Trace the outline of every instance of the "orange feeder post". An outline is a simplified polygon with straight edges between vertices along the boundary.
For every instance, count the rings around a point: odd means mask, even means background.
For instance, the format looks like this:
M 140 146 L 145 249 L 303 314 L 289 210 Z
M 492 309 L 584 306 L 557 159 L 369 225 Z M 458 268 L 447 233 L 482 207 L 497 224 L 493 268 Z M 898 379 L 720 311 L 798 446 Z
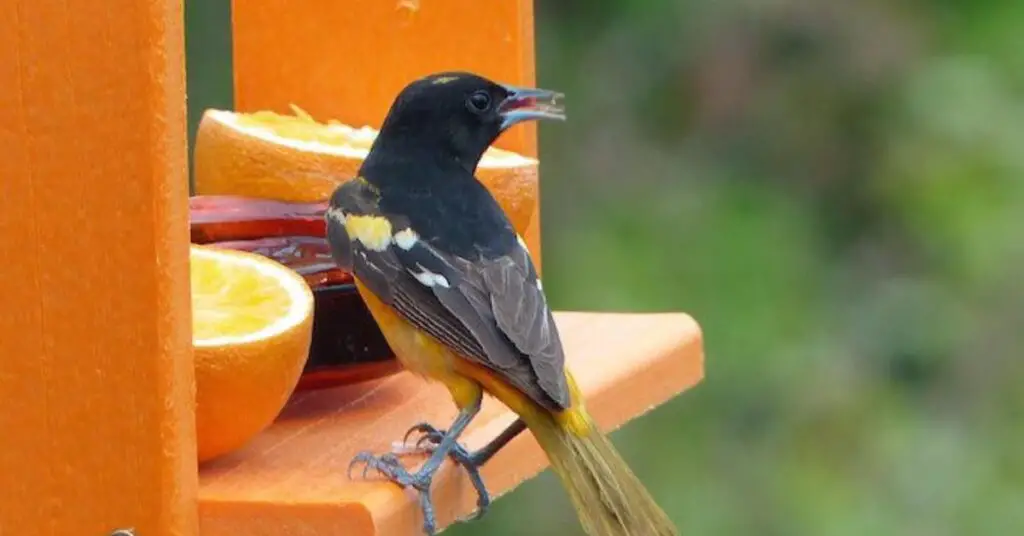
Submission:
M 106 535 L 117 529 L 133 529 L 139 536 L 190 536 L 196 534 L 196 472 L 190 327 L 182 3 L 178 0 L 80 2 L 64 3 L 12 0 L 0 21 L 0 177 L 0 255 L 5 262 L 0 284 L 0 430 L 0 534 Z

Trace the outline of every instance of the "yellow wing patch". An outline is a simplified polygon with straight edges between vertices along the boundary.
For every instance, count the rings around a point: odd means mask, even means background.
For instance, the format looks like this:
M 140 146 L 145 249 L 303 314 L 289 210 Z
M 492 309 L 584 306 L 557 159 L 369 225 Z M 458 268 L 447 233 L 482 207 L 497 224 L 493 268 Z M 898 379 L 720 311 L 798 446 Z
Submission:
M 357 215 L 345 214 L 345 227 L 347 232 L 352 240 L 358 240 L 366 247 L 374 251 L 385 251 L 392 241 L 392 226 L 389 220 L 381 216 L 365 215 Z

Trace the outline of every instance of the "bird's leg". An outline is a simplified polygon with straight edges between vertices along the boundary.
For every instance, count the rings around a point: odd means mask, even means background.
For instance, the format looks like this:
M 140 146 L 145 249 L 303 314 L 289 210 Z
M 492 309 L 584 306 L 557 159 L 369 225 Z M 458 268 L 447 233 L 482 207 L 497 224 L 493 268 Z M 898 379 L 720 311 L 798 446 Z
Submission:
M 526 429 L 526 424 L 521 418 L 517 418 L 497 436 L 485 445 L 475 451 L 471 452 L 461 445 L 456 444 L 449 453 L 454 460 L 464 465 L 470 465 L 479 468 L 486 464 L 492 457 L 513 439 Z M 410 428 L 406 435 L 405 444 L 413 433 L 423 434 L 415 443 L 415 449 L 411 452 L 419 452 L 430 453 L 434 452 L 444 436 L 445 432 L 426 422 L 421 422 Z
M 436 532 L 436 519 L 430 493 L 430 488 L 434 475 L 444 460 L 457 445 L 458 438 L 479 411 L 482 397 L 478 395 L 475 402 L 462 408 L 447 433 L 443 435 L 425 463 L 413 474 L 404 468 L 397 456 L 392 453 L 375 456 L 369 452 L 360 452 L 351 462 L 349 467 L 350 479 L 352 467 L 359 463 L 365 463 L 363 472 L 364 478 L 369 469 L 374 469 L 402 487 L 412 487 L 419 492 L 420 505 L 424 516 L 424 530 L 429 536 Z
M 477 511 L 466 519 L 477 519 L 486 512 L 490 504 L 490 498 L 480 474 L 480 468 L 490 460 L 496 453 L 513 439 L 526 429 L 525 422 L 518 417 L 514 422 L 488 443 L 474 452 L 470 452 L 463 446 L 457 443 L 452 447 L 448 454 L 452 459 L 466 470 L 471 481 L 478 494 Z M 446 434 L 429 423 L 423 422 L 411 427 L 406 434 L 404 443 L 408 441 L 409 436 L 416 432 L 423 435 L 414 443 L 417 451 L 435 454 Z

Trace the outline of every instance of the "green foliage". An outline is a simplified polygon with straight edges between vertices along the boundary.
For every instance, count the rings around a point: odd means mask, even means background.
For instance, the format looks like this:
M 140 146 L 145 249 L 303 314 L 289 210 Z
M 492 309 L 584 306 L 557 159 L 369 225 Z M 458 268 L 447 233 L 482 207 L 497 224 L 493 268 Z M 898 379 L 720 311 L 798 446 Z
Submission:
M 1024 26 L 1024 3 L 1011 1 L 821 2 L 551 2 L 538 4 L 540 85 L 567 90 L 570 122 L 541 129 L 546 286 L 557 309 L 684 310 L 694 315 L 705 329 L 708 377 L 698 388 L 613 434 L 613 438 L 686 534 L 727 535 L 1016 534 L 1023 530 L 1024 433 L 1019 425 L 1024 409 L 1024 361 L 1019 359 L 1024 341 L 1024 237 L 1024 58 L 1019 29 Z M 484 521 L 450 528 L 451 535 L 580 534 L 556 480 L 547 474 L 500 499 Z

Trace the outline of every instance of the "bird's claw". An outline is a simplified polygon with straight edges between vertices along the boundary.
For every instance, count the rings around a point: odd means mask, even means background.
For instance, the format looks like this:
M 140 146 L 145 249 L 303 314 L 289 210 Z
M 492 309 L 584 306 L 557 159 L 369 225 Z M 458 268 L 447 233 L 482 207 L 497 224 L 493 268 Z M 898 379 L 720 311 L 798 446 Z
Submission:
M 365 479 L 371 469 L 376 471 L 390 480 L 404 487 L 412 487 L 422 492 L 429 491 L 432 475 L 418 473 L 410 473 L 402 464 L 398 457 L 392 453 L 387 453 L 377 456 L 365 451 L 357 454 L 350 463 L 348 470 L 350 479 L 352 468 L 361 463 L 364 464 L 362 475 Z
M 424 517 L 424 530 L 427 535 L 433 535 L 436 531 L 436 519 L 430 494 L 430 490 L 433 474 L 421 470 L 415 473 L 410 473 L 401 463 L 398 457 L 392 453 L 387 453 L 377 456 L 365 451 L 357 454 L 350 463 L 348 470 L 350 479 L 352 468 L 361 463 L 365 465 L 362 474 L 365 479 L 368 472 L 371 468 L 402 487 L 412 487 L 418 491 L 420 504 Z
M 414 448 L 418 451 L 429 454 L 433 452 L 443 439 L 446 432 L 437 428 L 430 424 L 425 422 L 421 422 L 411 427 L 406 433 L 403 438 L 403 445 L 409 444 L 409 438 L 415 434 L 421 434 L 421 436 L 414 444 Z
M 480 474 L 480 465 L 469 451 L 462 444 L 456 443 L 449 452 L 449 456 L 467 471 L 473 485 L 478 494 L 477 510 L 466 517 L 460 519 L 460 521 L 471 521 L 479 518 L 488 510 L 491 500 Z M 433 453 L 445 437 L 446 431 L 439 429 L 427 422 L 421 422 L 411 427 L 406 433 L 403 439 L 403 445 L 408 444 L 410 436 L 417 434 L 421 434 L 414 444 L 416 450 L 428 454 Z
M 412 487 L 419 492 L 420 503 L 424 517 L 424 531 L 431 536 L 437 528 L 433 505 L 430 496 L 430 487 L 434 472 L 423 469 L 411 474 L 403 465 L 395 451 L 377 456 L 365 451 L 357 454 L 350 463 L 348 470 L 350 479 L 354 467 L 359 464 L 364 464 L 362 474 L 365 479 L 371 468 L 390 480 L 404 487 Z M 478 519 L 488 510 L 491 500 L 479 471 L 479 464 L 468 450 L 456 442 L 448 454 L 454 461 L 466 470 L 478 495 L 476 511 L 459 520 L 466 521 Z M 435 452 L 446 436 L 446 431 L 439 429 L 428 423 L 423 422 L 415 425 L 409 429 L 403 438 L 402 447 L 408 444 L 411 437 L 417 433 L 422 435 L 414 443 L 416 451 L 427 454 Z

